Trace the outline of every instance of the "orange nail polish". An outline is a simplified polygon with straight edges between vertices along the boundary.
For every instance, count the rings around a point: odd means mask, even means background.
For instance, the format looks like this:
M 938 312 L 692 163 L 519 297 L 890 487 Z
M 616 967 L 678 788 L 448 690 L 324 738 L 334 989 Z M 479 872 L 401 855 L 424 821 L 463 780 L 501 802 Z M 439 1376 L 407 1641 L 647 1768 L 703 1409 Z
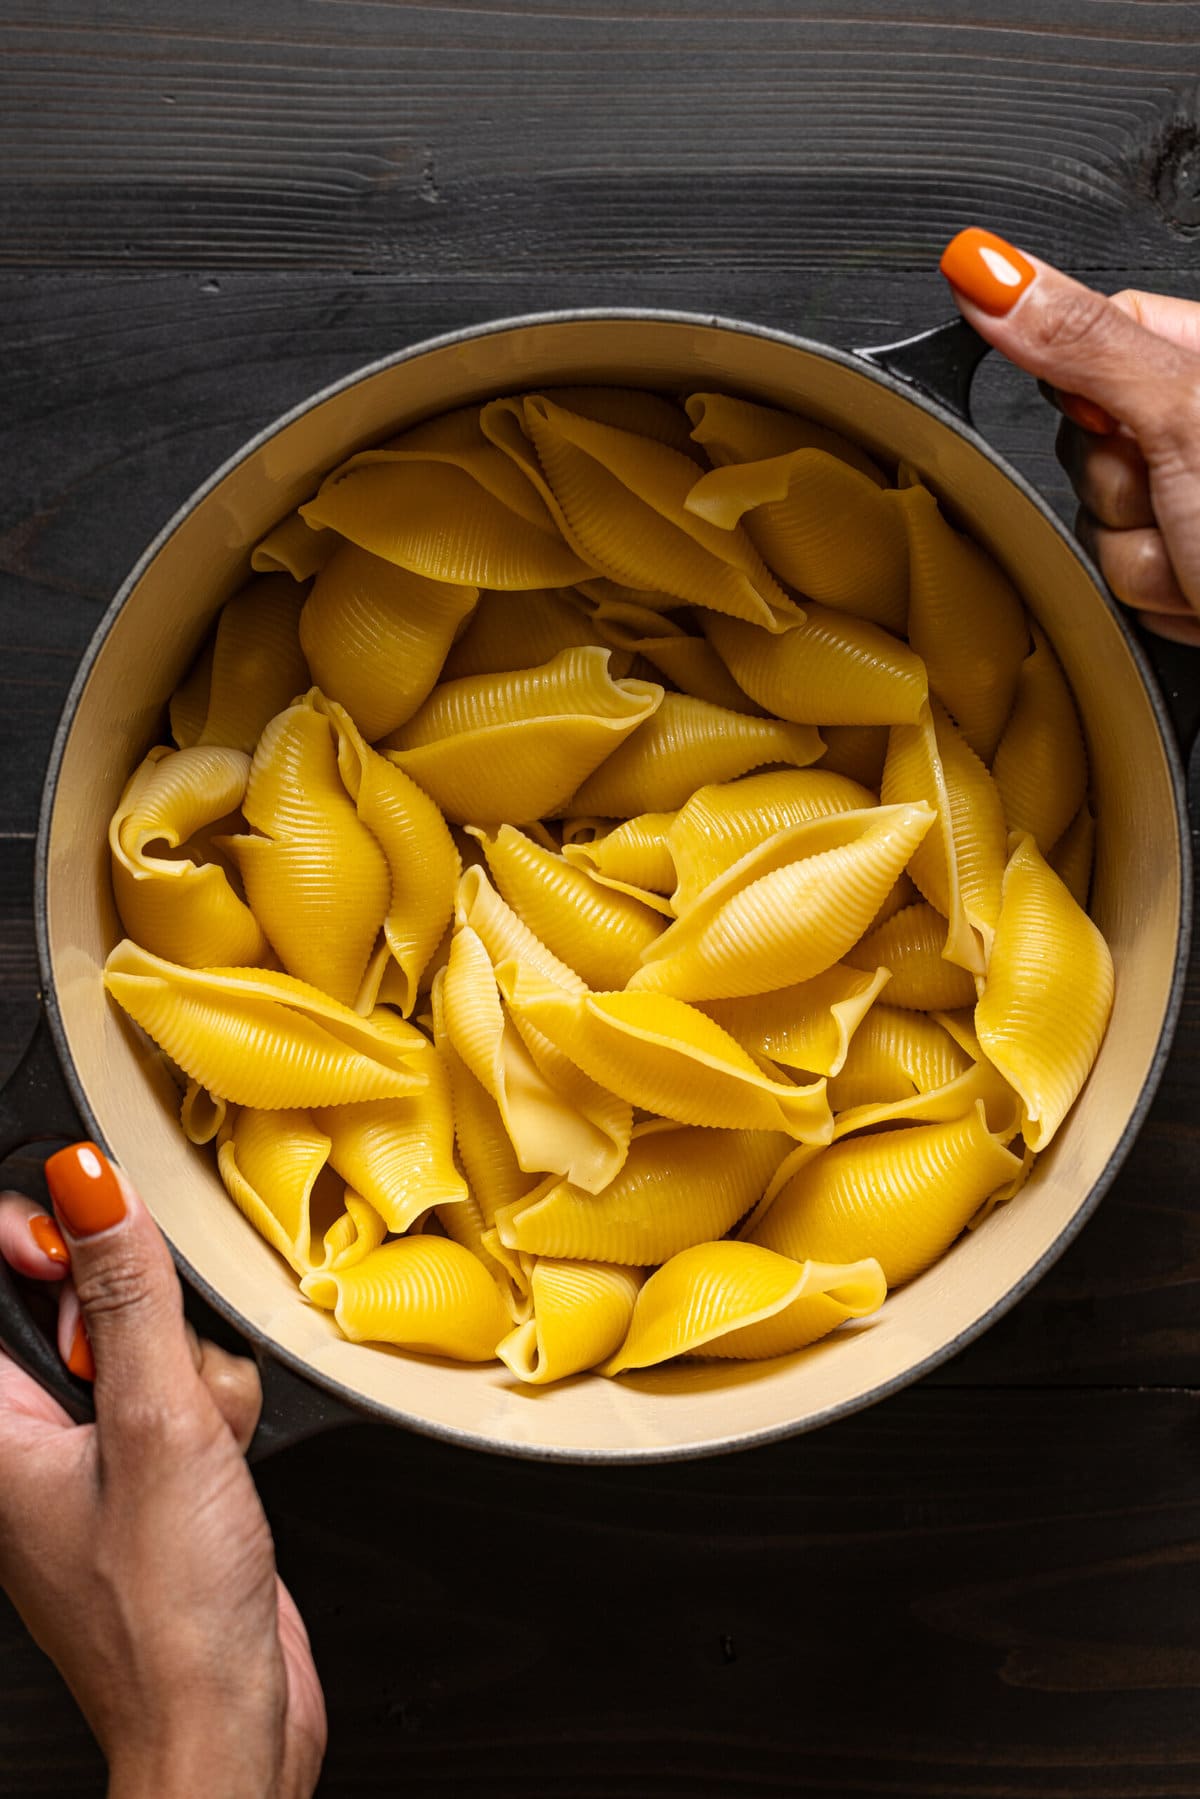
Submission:
M 971 227 L 959 233 L 947 246 L 940 261 L 941 272 L 956 289 L 982 310 L 994 315 L 1005 315 L 1034 280 L 1036 270 L 1023 254 L 997 235 L 977 227 Z
M 70 1254 L 61 1232 L 56 1222 L 47 1215 L 39 1214 L 29 1220 L 30 1232 L 39 1250 L 52 1262 L 66 1265 L 70 1264 Z
M 70 1354 L 67 1359 L 67 1366 L 70 1372 L 85 1381 L 94 1382 L 96 1373 L 94 1356 L 83 1320 L 79 1320 Z
M 72 1236 L 88 1236 L 103 1231 L 119 1223 L 126 1215 L 125 1202 L 114 1171 L 97 1144 L 85 1141 L 53 1154 L 45 1164 L 45 1175 L 49 1191 L 56 1208 Z
M 1063 393 L 1061 397 L 1062 410 L 1069 418 L 1087 432 L 1097 435 L 1110 435 L 1116 428 L 1116 422 L 1103 408 L 1081 396 Z

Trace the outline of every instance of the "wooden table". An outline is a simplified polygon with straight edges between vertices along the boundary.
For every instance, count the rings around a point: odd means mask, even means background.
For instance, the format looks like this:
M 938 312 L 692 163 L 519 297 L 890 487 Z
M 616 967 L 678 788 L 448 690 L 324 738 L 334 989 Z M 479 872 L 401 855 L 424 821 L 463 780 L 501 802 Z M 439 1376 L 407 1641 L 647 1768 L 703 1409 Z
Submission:
M 1119 0 L 1002 0 L 954 8 L 782 0 L 429 0 L 118 0 L 0 0 L 4 482 L 0 510 L 0 1057 L 10 1066 L 33 1025 L 37 983 L 30 909 L 32 834 L 49 738 L 75 664 L 113 590 L 150 536 L 207 472 L 274 416 L 335 376 L 428 333 L 529 309 L 619 302 L 721 311 L 850 345 L 893 338 L 948 314 L 935 257 L 952 231 L 979 219 L 1111 291 L 1129 284 L 1199 296 L 1200 140 L 1195 109 L 1200 7 Z M 491 1460 L 369 1425 L 288 1451 L 260 1471 L 282 1567 L 311 1626 L 332 1715 L 324 1794 L 479 1799 L 763 1799 L 768 1795 L 1195 1795 L 1200 1792 L 1200 1235 L 1193 1194 L 1200 1153 L 1200 988 L 1194 963 L 1183 1025 L 1153 1115 L 1102 1211 L 1030 1299 L 939 1375 L 850 1422 L 767 1451 L 673 1468 L 586 1471 Z M 0 1611 L 0 1796 L 100 1794 L 102 1765 L 64 1688 L 6 1608 Z M 979 379 L 978 416 L 991 441 L 1065 507 L 1050 420 L 1029 382 L 996 365 Z M 1200 667 L 1183 656 L 1175 678 L 1196 689 Z

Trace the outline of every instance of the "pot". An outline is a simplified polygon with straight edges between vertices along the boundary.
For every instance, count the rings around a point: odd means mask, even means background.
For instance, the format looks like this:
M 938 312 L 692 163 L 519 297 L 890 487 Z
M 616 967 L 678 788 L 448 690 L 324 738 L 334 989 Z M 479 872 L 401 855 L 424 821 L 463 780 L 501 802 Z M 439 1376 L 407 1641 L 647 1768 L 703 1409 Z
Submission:
M 193 496 L 145 553 L 103 618 L 71 688 L 47 773 L 39 836 L 35 899 L 45 1020 L 0 1113 L 0 1154 L 37 1136 L 89 1134 L 130 1173 L 171 1244 L 182 1276 L 252 1345 L 265 1368 L 268 1402 L 260 1450 L 346 1417 L 365 1415 L 492 1452 L 579 1462 L 681 1459 L 749 1446 L 810 1429 L 875 1402 L 945 1361 L 1011 1307 L 1063 1252 L 1107 1189 L 1144 1118 L 1165 1060 L 1180 1001 L 1189 925 L 1190 874 L 1184 782 L 1170 722 L 1139 647 L 1093 568 L 1038 494 L 979 438 L 966 412 L 970 377 L 986 346 L 959 320 L 900 345 L 849 354 L 781 333 L 710 317 L 629 311 L 556 314 L 505 321 L 428 342 L 374 364 L 304 404 L 257 437 Z M 1113 951 L 1117 980 L 1113 1021 L 1084 1094 L 1023 1192 L 915 1282 L 891 1296 L 881 1316 L 798 1355 L 761 1364 L 693 1363 L 610 1380 L 587 1376 L 535 1393 L 517 1387 L 503 1366 L 464 1367 L 343 1341 L 326 1314 L 302 1304 L 292 1275 L 225 1196 L 209 1154 L 192 1148 L 178 1127 L 178 1093 L 159 1059 L 105 996 L 99 973 L 119 930 L 109 883 L 106 826 L 129 770 L 164 734 L 164 706 L 221 605 L 247 577 L 249 547 L 314 490 L 328 468 L 418 419 L 501 393 L 579 382 L 725 390 L 798 410 L 846 433 L 888 462 L 903 457 L 1008 572 L 1057 650 L 1080 705 L 1089 750 L 1098 833 L 1093 909 Z M 0 1275 L 0 1334 L 17 1357 L 81 1416 L 88 1396 L 60 1364 Z

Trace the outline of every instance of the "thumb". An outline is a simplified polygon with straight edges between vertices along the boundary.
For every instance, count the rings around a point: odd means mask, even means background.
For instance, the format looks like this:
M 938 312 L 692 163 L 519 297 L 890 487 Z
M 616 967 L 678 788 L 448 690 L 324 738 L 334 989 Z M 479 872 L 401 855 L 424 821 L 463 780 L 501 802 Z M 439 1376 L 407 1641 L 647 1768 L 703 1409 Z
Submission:
M 1181 441 L 1195 438 L 1195 410 L 1200 392 L 1200 355 L 1143 327 L 1124 308 L 987 231 L 973 227 L 959 233 L 944 250 L 940 266 L 965 317 L 985 339 L 1024 370 L 1069 393 L 1086 396 L 1127 426 L 1150 455 L 1174 431 Z
M 45 1165 L 46 1184 L 70 1246 L 72 1275 L 96 1365 L 95 1404 L 102 1430 L 113 1431 L 135 1412 L 165 1415 L 186 1408 L 200 1384 L 185 1332 L 180 1287 L 166 1243 L 129 1181 L 113 1167 L 97 1144 L 84 1141 L 54 1154 Z

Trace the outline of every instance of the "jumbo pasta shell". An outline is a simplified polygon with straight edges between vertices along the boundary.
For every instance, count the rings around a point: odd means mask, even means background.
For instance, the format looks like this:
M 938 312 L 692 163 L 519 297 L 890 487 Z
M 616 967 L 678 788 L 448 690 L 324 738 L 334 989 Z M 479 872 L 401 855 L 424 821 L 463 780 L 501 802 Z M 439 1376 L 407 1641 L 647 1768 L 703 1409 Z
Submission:
M 170 704 L 171 731 L 181 748 L 194 744 L 221 746 L 252 753 L 268 721 L 311 685 L 299 638 L 299 623 L 306 589 L 285 575 L 273 574 L 251 581 L 222 607 L 211 641 Z
M 1053 650 L 1037 626 L 1031 626 L 1035 648 L 1021 665 L 1014 707 L 997 748 L 991 768 L 1010 830 L 1031 833 L 1043 855 L 1049 855 L 1084 803 L 1088 776 L 1087 755 L 1075 702 Z
M 350 1268 L 311 1274 L 301 1281 L 301 1292 L 315 1305 L 331 1309 L 339 1329 L 351 1342 L 387 1342 L 417 1353 L 473 1362 L 492 1360 L 498 1343 L 510 1330 L 510 1318 L 494 1280 L 477 1258 L 456 1242 L 424 1234 L 390 1241 Z
M 839 812 L 861 810 L 875 805 L 876 796 L 858 783 L 817 767 L 752 774 L 736 781 L 698 787 L 676 815 L 667 832 L 667 846 L 677 877 L 671 900 L 680 914 L 694 904 L 702 891 L 749 852 L 784 829 Z
M 705 615 L 704 631 L 739 686 L 770 713 L 781 718 L 816 725 L 865 726 L 915 721 L 929 691 L 925 665 L 914 651 L 878 624 L 816 604 L 807 604 L 804 619 L 773 636 L 741 621 Z
M 972 974 L 943 957 L 948 931 L 946 918 L 923 901 L 905 907 L 882 924 L 873 928 L 842 955 L 844 960 L 853 967 L 868 971 L 882 966 L 889 969 L 888 1004 L 919 1010 L 951 1009 L 973 1004 L 977 992 Z
M 642 1279 L 641 1271 L 583 1262 L 561 1262 L 542 1257 L 533 1267 L 531 1275 L 532 1317 L 500 1342 L 495 1353 L 525 1385 L 543 1385 L 589 1369 L 613 1353 L 625 1339 Z

